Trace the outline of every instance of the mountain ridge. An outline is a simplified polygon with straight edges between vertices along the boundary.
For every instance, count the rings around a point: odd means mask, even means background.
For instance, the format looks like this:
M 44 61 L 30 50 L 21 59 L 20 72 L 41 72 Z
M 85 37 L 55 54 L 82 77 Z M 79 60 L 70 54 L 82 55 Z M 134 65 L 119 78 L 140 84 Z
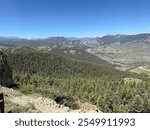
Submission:
M 92 44 L 93 43 L 98 46 L 101 45 L 108 44 L 112 44 L 116 42 L 124 43 L 133 41 L 138 40 L 143 40 L 145 43 L 146 41 L 150 42 L 150 33 L 143 33 L 141 34 L 130 35 L 124 34 L 108 35 L 107 35 L 100 37 L 93 37 L 95 38 L 90 37 L 86 38 L 86 37 L 81 38 L 73 37 L 67 38 L 69 37 L 51 37 L 43 38 L 33 39 L 14 37 L 4 37 L 0 36 L 0 45 L 1 43 L 8 44 L 19 44 L 24 43 L 33 44 L 40 44 L 38 43 L 45 44 L 49 44 L 47 45 L 56 44 L 62 44 L 60 43 L 68 44 L 76 46 L 80 44 L 80 46 L 86 45 L 84 46 L 92 47 L 92 46 L 88 44 Z
M 0 37 L 0 48 L 7 51 L 7 52 L 11 52 L 13 53 L 16 51 L 36 51 L 49 52 L 58 49 L 62 49 L 61 51 L 65 50 L 65 48 L 70 48 L 70 50 L 74 50 L 74 48 L 79 49 L 80 49 L 98 57 L 101 59 L 106 61 L 112 64 L 117 63 L 129 64 L 140 65 L 149 63 L 150 59 L 149 57 L 150 43 L 150 33 L 141 33 L 143 34 L 130 35 L 122 34 L 110 35 L 106 35 L 101 37 L 91 38 L 74 38 L 74 37 L 70 39 L 66 37 L 50 37 L 42 39 L 20 39 L 12 37 L 8 38 L 6 38 Z M 67 56 L 69 55 L 67 55 L 63 53 L 63 55 Z

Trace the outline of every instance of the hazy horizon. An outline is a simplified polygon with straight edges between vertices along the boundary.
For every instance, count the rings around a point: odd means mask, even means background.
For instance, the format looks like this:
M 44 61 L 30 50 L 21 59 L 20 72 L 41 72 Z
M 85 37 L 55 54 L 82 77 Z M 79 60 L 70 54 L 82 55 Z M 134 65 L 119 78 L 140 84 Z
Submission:
M 16 38 L 29 39 L 27 40 L 34 39 L 42 39 L 54 37 L 58 37 L 71 38 L 78 38 L 76 39 L 80 38 L 78 39 L 83 38 L 93 38 L 100 37 L 109 36 L 122 35 L 133 35 L 146 34 L 150 34 L 150 33 L 143 32 L 143 33 L 128 34 L 120 34 L 122 33 L 116 34 L 108 34 L 102 35 L 88 36 L 79 36 L 81 37 L 77 36 L 79 37 L 75 36 L 61 36 L 57 35 L 53 36 L 37 37 L 23 36 L 13 36 L 9 35 L 5 36 L 4 35 L 0 35 L 0 37 L 12 38 Z

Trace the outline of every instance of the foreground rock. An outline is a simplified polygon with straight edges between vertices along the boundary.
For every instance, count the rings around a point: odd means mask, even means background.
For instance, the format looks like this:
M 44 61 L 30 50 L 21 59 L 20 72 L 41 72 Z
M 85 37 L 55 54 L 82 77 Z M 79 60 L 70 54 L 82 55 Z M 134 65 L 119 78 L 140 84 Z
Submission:
M 9 65 L 8 66 L 7 57 L 4 53 L 2 53 L 0 49 L 0 85 L 7 86 L 8 87 L 13 83 L 12 80 L 12 71 Z
M 63 105 L 57 104 L 53 99 L 45 98 L 44 98 L 39 95 L 24 95 L 18 91 L 13 89 L 10 89 L 5 87 L 1 87 L 1 91 L 3 92 L 5 96 L 4 97 L 6 102 L 9 102 L 6 105 L 6 110 L 8 105 L 10 107 L 9 111 L 14 109 L 15 108 L 12 107 L 16 105 L 17 107 L 16 109 L 20 109 L 19 107 L 29 108 L 25 111 L 18 111 L 21 112 L 25 112 L 38 113 L 36 112 L 45 113 L 78 113 L 97 113 L 101 112 L 96 106 L 89 103 L 81 103 L 80 105 L 80 109 L 75 110 L 69 109 L 71 108 L 66 107 Z

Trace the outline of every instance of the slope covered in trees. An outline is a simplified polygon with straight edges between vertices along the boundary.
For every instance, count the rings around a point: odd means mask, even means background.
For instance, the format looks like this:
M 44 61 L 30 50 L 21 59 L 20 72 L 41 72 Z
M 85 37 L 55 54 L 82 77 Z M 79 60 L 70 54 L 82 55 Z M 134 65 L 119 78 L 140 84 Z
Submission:
M 111 66 L 110 65 L 107 61 L 101 59 L 96 56 L 85 51 L 81 49 L 75 48 L 55 48 L 51 50 L 51 52 L 56 54 L 61 55 L 70 59 L 82 61 L 93 62 L 91 63 L 102 64 L 107 66 Z
M 82 102 L 89 102 L 97 106 L 101 111 L 106 112 L 150 112 L 150 83 L 148 82 L 143 82 L 139 83 L 133 82 L 125 82 L 122 80 L 118 81 L 110 80 L 106 80 L 99 78 L 85 78 L 83 77 L 59 78 L 48 76 L 31 75 L 27 74 L 14 74 L 14 81 L 18 84 L 20 85 L 20 91 L 23 93 L 27 94 L 38 93 L 45 97 L 51 98 L 53 99 L 57 99 L 59 98 L 61 103 L 68 107 L 72 109 L 77 109 L 79 108 L 78 99 Z
M 70 60 L 58 55 L 50 53 L 45 53 L 33 52 L 31 53 L 17 53 L 9 54 L 8 59 L 9 63 L 12 67 L 14 71 L 19 72 L 33 74 L 45 75 L 61 77 L 81 76 L 90 77 L 98 77 L 110 79 L 119 79 L 130 76 L 138 77 L 140 76 L 132 73 L 123 72 L 115 69 L 114 68 L 103 65 L 96 65 L 91 63 L 79 61 L 74 61 Z
M 98 106 L 101 111 L 106 112 L 150 112 L 150 81 L 144 81 L 148 78 L 144 75 L 139 75 L 132 73 L 124 72 L 117 70 L 110 66 L 92 64 L 92 63 L 80 61 L 74 61 L 58 55 L 52 53 L 29 52 L 25 53 L 17 53 L 9 54 L 8 57 L 9 64 L 12 66 L 13 72 L 13 79 L 15 83 L 19 85 L 20 92 L 27 94 L 38 93 L 45 97 L 48 97 L 54 99 L 61 99 L 60 103 L 73 109 L 78 109 L 79 107 L 78 101 L 85 102 L 89 102 L 93 104 Z M 129 77 L 142 78 L 143 82 L 135 83 L 137 82 L 126 82 L 122 79 L 125 77 Z

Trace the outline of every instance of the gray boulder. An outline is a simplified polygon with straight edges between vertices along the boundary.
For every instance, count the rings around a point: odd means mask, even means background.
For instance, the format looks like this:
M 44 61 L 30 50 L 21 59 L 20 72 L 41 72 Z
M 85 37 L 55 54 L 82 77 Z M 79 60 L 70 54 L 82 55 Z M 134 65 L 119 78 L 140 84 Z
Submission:
M 13 84 L 12 77 L 12 70 L 8 64 L 7 60 L 7 56 L 0 50 L 0 85 L 8 87 Z

